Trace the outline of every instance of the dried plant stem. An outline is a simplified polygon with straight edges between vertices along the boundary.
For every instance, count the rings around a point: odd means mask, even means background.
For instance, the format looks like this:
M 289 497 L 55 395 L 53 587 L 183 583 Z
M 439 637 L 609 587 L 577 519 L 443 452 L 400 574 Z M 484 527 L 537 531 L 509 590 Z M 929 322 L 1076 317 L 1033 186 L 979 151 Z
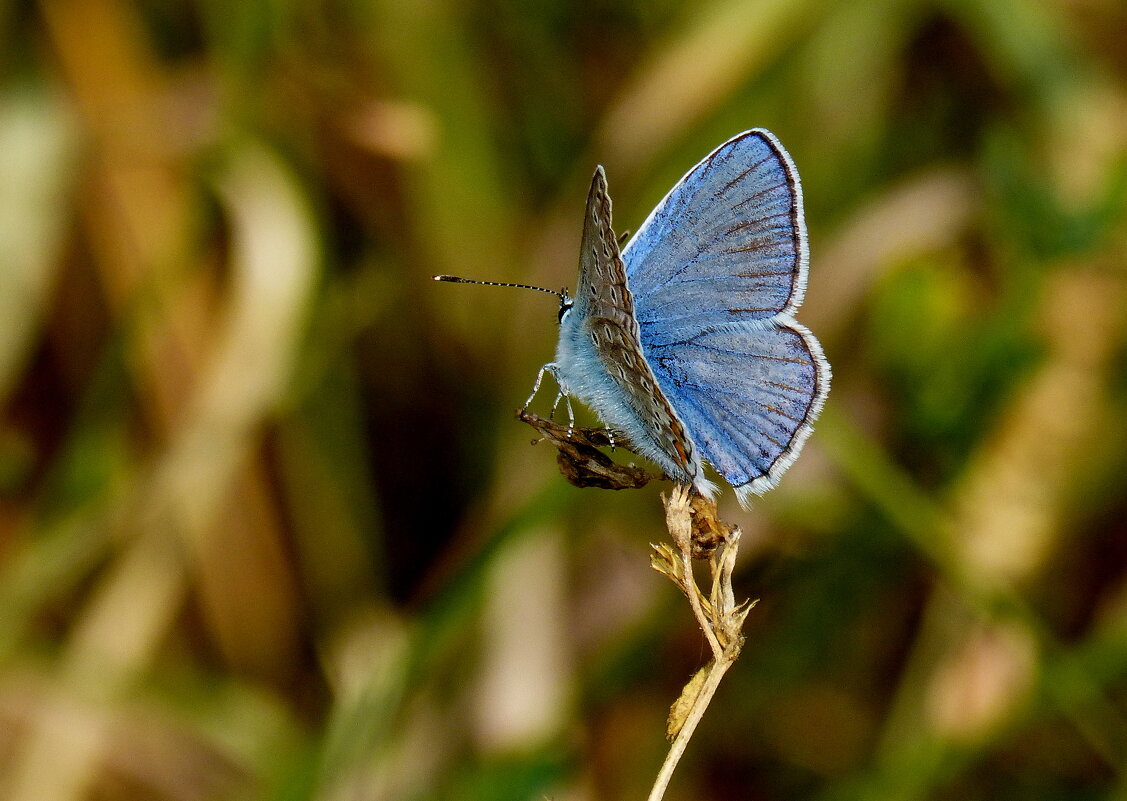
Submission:
M 714 661 L 719 661 L 724 651 L 714 629 L 714 624 L 705 614 L 700 596 L 699 591 L 689 591 L 682 588 L 688 599 L 694 615 L 706 638 L 712 651 Z M 697 590 L 693 574 L 691 549 L 680 549 L 683 574 L 687 581 L 692 582 L 692 589 Z
M 677 551 L 665 544 L 653 545 L 652 566 L 672 580 L 688 598 L 695 617 L 709 643 L 714 658 L 691 679 L 670 711 L 668 734 L 673 742 L 654 784 L 647 801 L 661 801 L 676 767 L 725 674 L 738 657 L 743 644 L 742 625 L 751 607 L 749 603 L 735 604 L 731 583 L 740 534 L 739 528 L 728 528 L 715 519 L 715 507 L 709 504 L 693 506 L 688 488 L 678 487 L 665 498 L 667 525 Z M 692 567 L 694 547 L 694 514 L 700 529 L 727 532 L 709 562 L 712 581 L 709 596 L 705 597 L 697 586 Z M 701 516 L 708 518 L 701 527 Z
M 704 681 L 692 702 L 677 734 L 672 743 L 648 797 L 648 801 L 659 801 L 663 798 L 674 771 L 689 742 L 712 699 L 723 677 L 738 656 L 738 646 L 731 655 L 710 663 Z

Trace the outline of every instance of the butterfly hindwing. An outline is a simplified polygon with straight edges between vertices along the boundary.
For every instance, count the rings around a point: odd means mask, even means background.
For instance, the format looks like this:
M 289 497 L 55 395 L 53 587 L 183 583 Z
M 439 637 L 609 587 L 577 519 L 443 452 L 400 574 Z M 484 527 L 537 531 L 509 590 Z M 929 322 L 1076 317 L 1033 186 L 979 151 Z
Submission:
M 800 450 L 823 403 L 829 387 L 829 369 L 817 340 L 802 326 L 789 321 L 754 324 L 745 323 L 701 332 L 685 341 L 649 348 L 649 356 L 668 390 L 669 398 L 691 432 L 705 459 L 734 487 L 742 502 L 773 487 Z

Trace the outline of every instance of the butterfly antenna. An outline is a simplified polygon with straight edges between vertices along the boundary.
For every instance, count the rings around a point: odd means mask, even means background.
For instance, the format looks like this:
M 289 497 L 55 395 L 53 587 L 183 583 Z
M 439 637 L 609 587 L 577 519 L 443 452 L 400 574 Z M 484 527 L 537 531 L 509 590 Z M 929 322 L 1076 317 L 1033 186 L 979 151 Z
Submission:
M 442 274 L 433 276 L 433 280 L 456 283 L 519 288 L 529 289 L 553 294 L 562 299 L 566 299 L 566 292 L 557 291 L 538 286 L 520 283 L 485 281 L 477 280 Z

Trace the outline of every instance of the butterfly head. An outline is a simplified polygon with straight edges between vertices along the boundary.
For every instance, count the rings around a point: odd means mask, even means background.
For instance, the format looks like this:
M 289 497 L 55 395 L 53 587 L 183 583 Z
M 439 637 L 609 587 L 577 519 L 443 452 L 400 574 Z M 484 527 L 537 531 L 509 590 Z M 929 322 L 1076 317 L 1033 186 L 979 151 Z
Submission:
M 558 322 L 562 324 L 566 316 L 572 309 L 574 305 L 574 299 L 569 294 L 565 286 L 558 294 L 560 298 L 560 304 L 558 312 Z

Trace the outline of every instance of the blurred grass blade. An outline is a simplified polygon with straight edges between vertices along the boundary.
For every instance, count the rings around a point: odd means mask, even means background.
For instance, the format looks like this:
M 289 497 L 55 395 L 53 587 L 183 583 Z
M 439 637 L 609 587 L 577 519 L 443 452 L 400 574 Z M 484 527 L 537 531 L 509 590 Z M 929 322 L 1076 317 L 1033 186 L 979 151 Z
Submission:
M 69 214 L 66 202 L 73 178 L 72 165 L 75 144 L 71 118 L 52 93 L 34 84 L 0 93 L 0 269 L 0 402 L 6 398 L 37 337 L 45 313 Z
M 616 102 L 607 111 L 596 136 L 598 157 L 628 171 L 636 172 L 725 101 L 787 48 L 826 6 L 819 0 L 718 0 L 690 17 L 685 29 L 676 29 L 668 42 L 641 65 Z

